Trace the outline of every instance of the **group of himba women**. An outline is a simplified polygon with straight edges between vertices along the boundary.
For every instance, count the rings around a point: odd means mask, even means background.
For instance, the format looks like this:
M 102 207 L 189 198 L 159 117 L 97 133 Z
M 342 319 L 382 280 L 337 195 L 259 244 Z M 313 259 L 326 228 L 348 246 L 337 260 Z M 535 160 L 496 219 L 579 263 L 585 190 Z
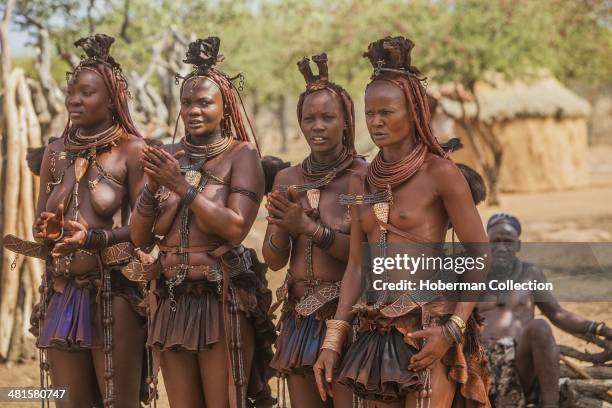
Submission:
M 371 42 L 365 55 L 375 69 L 365 92 L 365 113 L 368 131 L 379 151 L 369 164 L 355 149 L 355 118 L 353 100 L 343 88 L 329 80 L 326 54 L 313 56 L 319 74 L 314 75 L 308 57 L 297 63 L 307 85 L 297 104 L 297 118 L 311 153 L 298 165 L 280 169 L 279 161 L 262 162 L 255 139 L 249 136 L 238 90 L 218 67 L 220 39 L 212 37 L 190 43 L 184 62 L 194 67 L 180 84 L 180 115 L 186 134 L 176 143 L 160 146 L 142 139 L 129 114 L 127 84 L 118 63 L 108 54 L 113 38 L 99 34 L 77 41 L 86 53 L 69 78 L 65 104 L 70 117 L 62 136 L 45 147 L 40 166 L 40 188 L 34 232 L 36 243 L 5 236 L 5 247 L 47 260 L 40 301 L 32 320 L 40 352 L 42 385 L 69 388 L 69 399 L 56 402 L 58 407 L 136 407 L 156 399 L 157 370 L 161 369 L 171 407 L 246 407 L 275 405 L 268 382 L 274 374 L 281 378 L 279 404 L 283 404 L 286 383 L 292 407 L 412 407 L 489 406 L 484 363 L 474 302 L 448 302 L 439 299 L 364 290 L 361 262 L 364 241 L 382 248 L 389 243 L 443 243 L 450 224 L 463 242 L 487 242 L 475 205 L 478 198 L 464 168 L 451 162 L 448 149 L 438 143 L 430 128 L 430 113 L 422 76 L 411 63 L 412 42 L 400 36 Z M 267 267 L 277 271 L 289 263 L 289 271 L 274 304 L 265 277 L 266 267 L 252 250 L 241 245 L 255 221 L 265 193 L 268 225 L 262 250 Z M 270 319 L 275 310 L 281 310 L 277 328 Z

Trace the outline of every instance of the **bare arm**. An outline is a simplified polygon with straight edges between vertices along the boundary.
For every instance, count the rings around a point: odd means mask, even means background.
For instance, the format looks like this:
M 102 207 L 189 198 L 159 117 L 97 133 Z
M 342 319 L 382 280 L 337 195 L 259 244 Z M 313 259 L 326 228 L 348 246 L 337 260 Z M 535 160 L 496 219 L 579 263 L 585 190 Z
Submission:
M 143 248 L 150 246 L 154 241 L 153 227 L 154 227 L 156 216 L 143 215 L 137 208 L 133 208 L 130 219 L 129 228 L 130 238 L 132 242 L 136 247 Z M 148 175 L 142 178 L 148 183 Z M 143 191 L 142 190 L 137 199 L 138 200 Z
M 339 301 L 335 316 L 335 318 L 351 322 L 352 318 L 352 308 L 357 302 L 362 292 L 362 281 L 361 258 L 363 241 L 365 241 L 365 234 L 361 228 L 358 216 L 359 209 L 352 205 L 351 210 L 351 221 L 350 244 L 348 262 L 342 280 Z
M 463 282 L 484 282 L 488 273 L 491 256 L 488 244 L 488 239 L 464 176 L 454 163 L 447 161 L 441 163 L 432 170 L 437 182 L 439 192 L 450 220 L 459 239 L 464 245 L 469 255 L 475 258 L 481 256 L 484 260 L 485 268 L 481 271 L 473 270 L 467 271 L 462 275 Z M 455 313 L 467 322 L 475 306 L 475 301 L 458 302 Z M 469 298 L 474 299 L 478 298 L 478 293 L 470 293 Z
M 41 242 L 45 241 L 44 237 L 47 231 L 48 223 L 53 221 L 54 217 L 54 214 L 47 212 L 46 207 L 51 192 L 47 192 L 47 186 L 49 182 L 53 181 L 50 166 L 50 156 L 55 148 L 59 147 L 61 141 L 57 141 L 48 145 L 45 149 L 40 169 L 40 177 L 39 192 L 36 211 L 36 219 L 32 227 L 33 235 L 36 241 Z M 57 212 L 63 211 L 63 205 L 61 205 Z M 59 228 L 64 226 L 59 224 L 54 227 Z
M 271 223 L 270 217 L 268 217 L 268 223 L 262 248 L 262 252 L 264 260 L 271 270 L 276 271 L 284 267 L 289 261 L 291 253 L 290 249 L 291 237 L 288 231 L 280 226 L 281 225 Z M 272 191 L 277 191 L 280 185 L 287 184 L 286 178 L 287 172 L 291 170 L 291 168 L 280 171 L 275 177 Z M 272 243 L 277 249 L 276 250 L 270 246 L 270 241 L 272 238 Z
M 339 319 L 348 321 L 352 321 L 352 308 L 357 302 L 362 292 L 362 272 L 361 267 L 362 245 L 367 239 L 365 234 L 361 226 L 360 211 L 360 207 L 352 205 L 350 209 L 351 217 L 351 223 L 349 252 L 348 261 L 342 281 L 339 301 L 335 316 L 335 319 Z M 349 192 L 356 194 L 363 194 L 363 181 L 362 177 L 358 175 L 353 175 L 349 182 Z
M 366 238 L 365 234 L 360 225 L 361 220 L 359 216 L 360 210 L 358 206 L 351 206 L 351 223 L 349 256 L 347 265 L 342 280 L 339 300 L 334 319 L 350 322 L 352 319 L 352 308 L 357 302 L 362 292 L 362 274 L 361 265 L 362 245 Z M 339 356 L 338 352 L 328 348 L 322 348 L 318 358 L 313 368 L 318 391 L 322 400 L 326 401 L 328 397 L 333 397 L 332 389 L 331 385 L 333 377 L 333 372 L 338 363 Z M 354 175 L 349 182 L 349 189 L 350 193 L 363 194 L 363 182 L 361 177 Z
M 46 207 L 46 203 L 51 192 L 47 192 L 47 183 L 51 181 L 50 161 L 49 157 L 52 149 L 51 145 L 47 145 L 44 152 L 42 162 L 40 169 L 40 179 L 39 192 L 36 211 L 37 218 L 44 211 Z
M 325 251 L 330 255 L 335 258 L 341 261 L 345 262 L 349 259 L 350 245 L 350 235 L 338 231 L 334 231 L 335 235 L 335 238 L 331 246 Z
M 146 144 L 141 138 L 131 136 L 125 145 L 124 152 L 126 159 L 127 176 L 128 196 L 131 210 L 134 210 L 136 202 L 144 185 L 145 179 L 142 167 L 139 163 L 139 159 L 143 148 Z M 113 230 L 113 234 L 115 238 L 115 242 L 126 242 L 131 240 L 130 226 L 125 226 Z
M 230 192 L 226 205 L 212 201 L 200 194 L 192 203 L 190 207 L 194 214 L 203 225 L 217 235 L 234 244 L 238 244 L 244 240 L 256 218 L 259 207 L 253 200 L 242 194 Z M 232 174 L 230 183 L 231 187 L 238 187 L 255 193 L 258 197 L 262 197 L 264 192 L 264 178 L 262 166 L 256 149 L 248 143 L 238 147 L 240 151 L 233 157 Z M 188 185 L 183 178 L 183 183 L 176 187 L 175 191 L 179 196 L 183 197 L 187 190 Z
M 135 160 L 131 162 L 131 166 L 139 169 L 140 179 L 142 183 L 134 189 L 130 188 L 130 204 L 132 209 L 129 232 L 132 243 L 137 247 L 149 247 L 154 241 L 153 229 L 156 219 L 156 215 L 144 215 L 136 208 L 136 204 L 140 198 L 145 184 L 147 184 L 154 194 L 158 187 L 156 182 L 151 179 L 143 170 L 143 149 L 147 146 L 143 146 L 134 158 Z M 129 175 L 131 168 L 128 168 Z M 134 173 L 136 176 L 138 173 Z
M 593 322 L 585 318 L 562 307 L 551 292 L 547 291 L 541 291 L 537 293 L 536 305 L 539 309 L 550 321 L 553 325 L 566 332 L 574 334 L 586 334 Z M 541 282 L 547 282 L 546 278 L 543 272 L 540 268 L 531 266 L 533 278 Z M 612 341 L 612 332 L 609 327 L 604 326 L 599 334 Z
M 312 236 L 323 227 L 324 223 L 313 219 L 307 213 L 312 210 L 303 208 L 295 192 L 290 190 L 289 194 L 274 191 L 268 195 L 268 201 L 266 205 L 269 215 L 267 219 L 269 227 L 276 227 L 272 230 L 267 231 L 264 247 L 264 258 L 267 253 L 273 263 L 268 265 L 275 270 L 282 268 L 287 262 L 289 258 L 288 252 L 290 236 L 296 239 L 301 235 Z M 334 230 L 334 239 L 330 247 L 325 250 L 331 256 L 344 262 L 348 260 L 349 244 L 349 235 Z M 295 171 L 295 167 L 280 173 L 277 178 L 275 186 L 283 184 L 291 184 L 289 172 Z M 273 247 L 287 250 L 279 251 Z M 272 236 L 272 242 L 268 241 Z

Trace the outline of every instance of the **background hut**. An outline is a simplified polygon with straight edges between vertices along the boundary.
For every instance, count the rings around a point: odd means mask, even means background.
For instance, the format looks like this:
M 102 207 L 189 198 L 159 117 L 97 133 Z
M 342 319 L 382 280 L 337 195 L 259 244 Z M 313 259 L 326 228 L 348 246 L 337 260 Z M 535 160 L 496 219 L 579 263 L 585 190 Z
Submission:
M 497 79 L 476 84 L 474 95 L 454 85 L 430 86 L 429 93 L 437 101 L 433 121 L 434 132 L 441 142 L 453 137 L 459 137 L 465 147 L 454 154 L 455 160 L 469 165 L 482 173 L 486 172 L 483 167 L 493 160 L 493 149 L 487 149 L 487 142 L 482 140 L 479 132 L 470 132 L 475 123 L 490 129 L 504 158 L 500 162 L 497 181 L 499 190 L 505 192 L 517 192 L 559 190 L 584 186 L 588 183 L 587 152 L 587 121 L 590 111 L 589 104 L 551 76 L 544 76 L 532 82 L 515 81 L 510 83 Z

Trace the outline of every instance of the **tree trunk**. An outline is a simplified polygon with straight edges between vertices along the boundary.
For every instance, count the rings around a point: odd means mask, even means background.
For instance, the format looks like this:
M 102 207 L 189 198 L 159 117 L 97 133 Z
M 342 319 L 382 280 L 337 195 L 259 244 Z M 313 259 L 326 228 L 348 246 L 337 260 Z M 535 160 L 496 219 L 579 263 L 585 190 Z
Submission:
M 575 395 L 587 397 L 612 403 L 612 398 L 608 393 L 611 388 L 612 390 L 612 379 L 600 380 L 595 380 L 579 379 L 575 380 L 571 379 L 568 383 L 569 388 Z
M 278 102 L 276 112 L 281 140 L 280 141 L 280 153 L 287 153 L 287 139 L 288 137 L 286 127 L 286 116 L 285 109 L 286 101 L 284 96 L 281 96 Z
M 260 133 L 260 129 L 258 120 L 261 110 L 261 103 L 256 92 L 253 92 L 253 95 L 251 97 L 251 111 L 250 109 L 251 117 L 251 122 L 254 130 L 258 138 L 260 149 L 263 149 L 266 141 L 265 136 Z
M 51 74 L 51 45 L 49 37 L 49 32 L 44 28 L 39 28 L 38 33 L 38 45 L 37 72 L 39 81 L 48 111 L 48 123 L 45 123 L 43 133 L 45 142 L 51 136 L 59 136 L 65 125 L 67 118 L 64 107 L 64 96 Z

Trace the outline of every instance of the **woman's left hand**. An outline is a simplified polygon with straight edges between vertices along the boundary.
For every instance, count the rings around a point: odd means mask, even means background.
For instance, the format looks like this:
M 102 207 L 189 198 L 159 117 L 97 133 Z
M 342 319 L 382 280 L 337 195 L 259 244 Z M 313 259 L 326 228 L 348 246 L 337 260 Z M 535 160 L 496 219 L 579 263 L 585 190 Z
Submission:
M 83 247 L 87 239 L 87 227 L 77 221 L 67 220 L 66 224 L 68 232 L 60 241 L 55 244 L 51 254 L 54 257 L 65 256 Z
M 425 339 L 426 342 L 423 348 L 411 358 L 408 368 L 412 370 L 419 371 L 430 368 L 443 357 L 453 344 L 452 340 L 445 336 L 441 327 L 432 327 L 411 333 L 410 332 L 407 336 L 414 339 Z
M 265 207 L 269 213 L 267 220 L 270 224 L 276 225 L 283 229 L 295 238 L 301 234 L 310 234 L 316 227 L 316 222 L 308 216 L 310 209 L 304 209 L 300 203 L 290 200 L 284 193 L 278 192 L 271 192 L 268 196 L 268 202 Z
M 143 154 L 141 161 L 144 171 L 154 182 L 167 188 L 177 193 L 180 193 L 187 188 L 187 183 L 181 173 L 178 158 L 184 154 L 182 151 L 174 155 L 174 156 L 162 149 L 157 147 L 147 146 L 143 149 Z

